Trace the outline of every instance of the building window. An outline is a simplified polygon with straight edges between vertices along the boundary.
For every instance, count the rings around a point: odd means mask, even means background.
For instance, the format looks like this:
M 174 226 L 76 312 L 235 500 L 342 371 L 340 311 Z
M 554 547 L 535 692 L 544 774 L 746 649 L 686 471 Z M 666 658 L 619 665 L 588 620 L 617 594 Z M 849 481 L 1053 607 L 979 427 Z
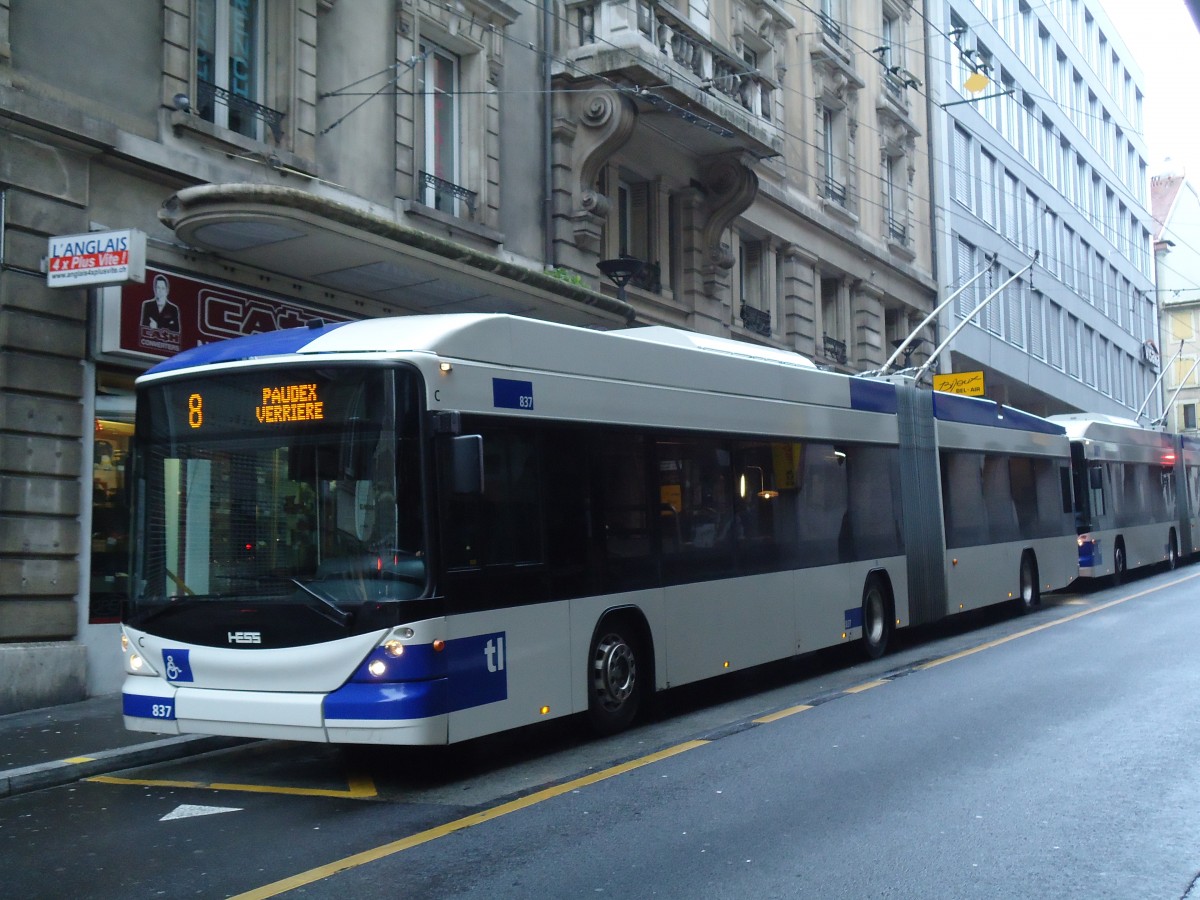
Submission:
M 423 100 L 424 158 L 422 173 L 423 204 L 453 215 L 460 215 L 464 205 L 470 212 L 474 211 L 475 194 L 461 185 L 459 85 L 459 58 L 433 43 L 423 43 L 421 49 L 424 56 Z
M 954 173 L 954 199 L 969 209 L 974 209 L 973 195 L 976 181 L 974 169 L 974 158 L 971 138 L 965 130 L 956 126 L 954 130 L 953 143 Z
M 1197 413 L 1196 404 L 1192 403 L 1182 404 L 1182 418 L 1184 430 L 1192 431 L 1197 430 Z
M 844 207 L 848 204 L 844 170 L 845 150 L 843 132 L 843 111 L 825 106 L 822 115 L 823 136 L 822 155 L 825 172 L 825 181 L 822 197 Z
M 979 286 L 978 282 L 966 286 L 978 274 L 975 261 L 975 246 L 960 237 L 954 244 L 954 264 L 956 279 L 956 289 L 962 290 L 956 301 L 956 310 L 958 318 L 966 318 L 977 302 L 976 296 Z
M 767 250 L 766 242 L 743 238 L 738 243 L 738 269 L 737 276 L 740 298 L 740 317 L 746 329 L 765 336 L 771 336 L 771 306 L 769 299 L 766 264 Z
M 842 42 L 842 0 L 821 0 L 819 15 L 822 31 L 825 39 L 835 45 L 840 46 Z
M 842 313 L 842 282 L 839 277 L 827 276 L 820 279 L 821 325 L 823 332 L 823 340 L 822 349 L 826 357 L 840 364 L 845 364 L 848 358 L 845 337 L 844 317 Z
M 887 235 L 888 241 L 905 247 L 909 244 L 908 227 L 908 209 L 905 172 L 906 166 L 906 159 L 903 155 L 885 156 L 884 163 L 884 195 Z
M 263 107 L 264 5 L 257 0 L 196 0 L 196 38 L 197 116 L 219 126 L 254 139 L 261 139 L 264 124 L 277 130 L 280 115 Z
M 628 182 L 623 180 L 618 183 L 617 197 L 618 227 L 618 255 L 635 257 L 644 261 L 649 261 L 651 225 L 649 210 L 650 185 L 646 182 Z
M 639 179 L 636 174 L 614 167 L 602 169 L 599 180 L 600 192 L 614 200 L 604 227 L 602 240 L 603 254 L 608 257 L 633 257 L 646 264 L 630 282 L 632 286 L 655 293 L 662 293 L 661 256 L 659 250 L 659 224 L 656 183 Z

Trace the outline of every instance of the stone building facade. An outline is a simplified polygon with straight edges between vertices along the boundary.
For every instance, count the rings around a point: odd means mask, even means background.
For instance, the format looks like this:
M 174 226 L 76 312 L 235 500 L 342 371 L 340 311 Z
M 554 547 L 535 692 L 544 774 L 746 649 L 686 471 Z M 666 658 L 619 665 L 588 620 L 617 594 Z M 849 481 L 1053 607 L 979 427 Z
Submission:
M 119 689 L 118 619 L 128 551 L 124 467 L 133 430 L 132 380 L 156 360 L 198 342 L 325 319 L 463 311 L 505 312 L 600 328 L 667 324 L 798 351 L 842 372 L 876 367 L 934 304 L 935 288 L 921 13 L 906 0 L 806 7 L 759 0 L 670 3 L 638 0 L 278 0 L 130 0 L 119 7 L 54 0 L 0 0 L 0 483 L 0 713 Z M 145 280 L 95 287 L 50 287 L 44 270 L 49 238 L 130 228 L 147 235 Z M 181 310 L 178 329 L 144 312 L 160 295 Z M 630 269 L 620 287 L 597 267 L 603 261 Z

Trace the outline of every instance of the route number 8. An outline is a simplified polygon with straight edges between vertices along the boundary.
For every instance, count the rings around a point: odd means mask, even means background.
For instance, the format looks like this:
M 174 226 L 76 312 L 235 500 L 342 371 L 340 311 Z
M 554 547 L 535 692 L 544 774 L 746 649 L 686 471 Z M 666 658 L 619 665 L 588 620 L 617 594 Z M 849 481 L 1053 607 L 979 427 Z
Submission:
M 188 399 L 188 424 L 193 429 L 197 429 L 201 427 L 203 423 L 203 400 L 201 395 L 197 393 L 192 393 Z

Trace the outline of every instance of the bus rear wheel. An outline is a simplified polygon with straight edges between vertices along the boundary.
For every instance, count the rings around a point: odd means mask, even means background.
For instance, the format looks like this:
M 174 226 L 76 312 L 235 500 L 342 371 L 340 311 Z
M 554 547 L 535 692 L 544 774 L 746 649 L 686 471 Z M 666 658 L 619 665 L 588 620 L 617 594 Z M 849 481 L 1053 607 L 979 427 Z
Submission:
M 602 622 L 592 642 L 589 658 L 589 696 L 588 719 L 593 730 L 600 735 L 610 735 L 622 731 L 631 724 L 640 707 L 644 688 L 638 662 L 641 651 L 636 631 L 626 620 L 610 623 Z
M 1177 540 L 1174 530 L 1172 530 L 1169 537 L 1168 555 L 1167 562 L 1167 570 L 1172 571 L 1177 568 L 1179 561 L 1179 556 Z
M 1036 559 L 1032 551 L 1027 550 L 1023 553 L 1020 564 L 1018 608 L 1018 612 L 1028 612 L 1040 605 L 1041 600 L 1040 595 L 1039 577 Z
M 864 586 L 862 601 L 862 644 L 865 655 L 871 659 L 877 659 L 885 654 L 892 630 L 892 618 L 890 593 L 883 579 L 876 575 L 871 575 Z
M 1125 581 L 1127 573 L 1127 564 L 1125 546 L 1122 538 L 1117 538 L 1114 545 L 1113 556 L 1113 566 L 1112 581 L 1114 585 L 1120 585 Z

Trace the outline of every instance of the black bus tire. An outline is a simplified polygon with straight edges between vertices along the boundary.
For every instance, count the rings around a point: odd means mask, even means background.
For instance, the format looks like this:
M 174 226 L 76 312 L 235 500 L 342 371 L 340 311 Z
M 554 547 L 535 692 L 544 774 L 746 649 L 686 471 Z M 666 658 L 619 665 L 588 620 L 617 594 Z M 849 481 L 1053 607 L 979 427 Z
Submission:
M 1112 581 L 1114 585 L 1119 585 L 1123 583 L 1127 576 L 1127 563 L 1125 546 L 1122 538 L 1119 537 L 1115 539 L 1113 554 L 1113 566 Z
M 1035 553 L 1031 550 L 1025 550 L 1022 555 L 1020 564 L 1019 585 L 1019 594 L 1017 600 L 1017 608 L 1020 613 L 1026 613 L 1041 605 L 1039 574 Z
M 591 643 L 588 659 L 588 681 L 589 699 L 587 715 L 590 726 L 595 733 L 605 736 L 615 734 L 629 727 L 639 711 L 645 691 L 645 678 L 650 670 L 644 658 L 644 645 L 640 632 L 628 616 L 610 616 L 601 621 Z

